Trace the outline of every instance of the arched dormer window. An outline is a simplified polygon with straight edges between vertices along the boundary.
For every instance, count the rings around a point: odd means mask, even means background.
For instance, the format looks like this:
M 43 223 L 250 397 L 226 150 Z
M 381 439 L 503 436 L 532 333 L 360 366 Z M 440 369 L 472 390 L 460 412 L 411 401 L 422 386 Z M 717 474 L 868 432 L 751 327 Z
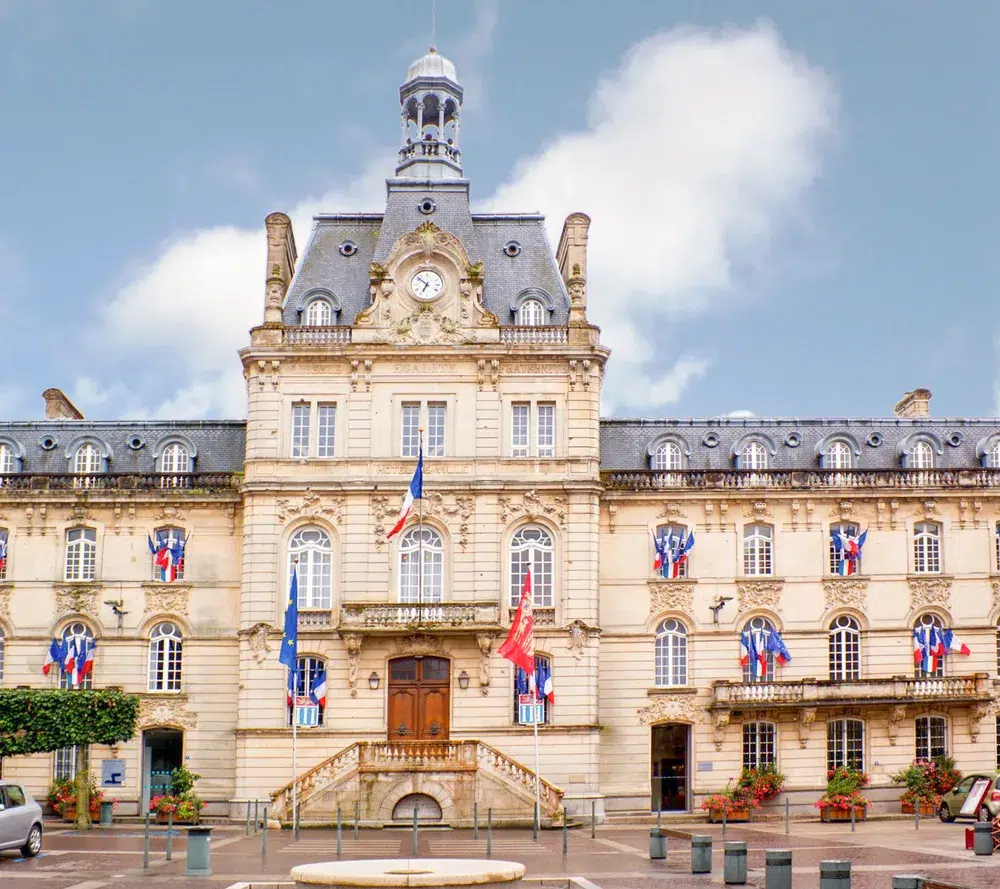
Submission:
M 543 326 L 549 323 L 551 316 L 555 309 L 555 303 L 548 292 L 540 288 L 530 287 L 517 294 L 510 304 L 510 309 L 516 325 L 523 326 Z
M 919 441 L 914 444 L 909 456 L 908 468 L 919 469 L 931 469 L 934 465 L 934 456 L 932 447 L 927 441 Z
M 95 474 L 103 472 L 104 462 L 100 451 L 96 445 L 88 443 L 82 445 L 76 450 L 73 460 L 73 473 L 79 475 Z
M 517 324 L 521 326 L 543 326 L 546 320 L 546 312 L 540 301 L 536 299 L 526 299 L 521 304 L 517 313 Z
M 0 439 L 0 485 L 3 485 L 3 476 L 15 474 L 20 472 L 23 454 L 21 447 L 14 442 Z
M 306 326 L 328 326 L 332 325 L 332 308 L 328 300 L 319 297 L 312 299 L 307 305 L 303 317 L 303 324 Z
M 991 468 L 1000 468 L 1000 440 L 992 444 L 984 456 L 985 456 L 985 465 Z
M 976 454 L 983 468 L 1000 469 L 1000 433 L 995 433 L 979 441 L 976 450 Z
M 682 469 L 683 465 L 683 460 L 680 446 L 676 443 L 672 441 L 665 441 L 658 444 L 652 458 L 652 469 L 658 471 L 673 471 Z
M 852 461 L 853 455 L 850 446 L 844 441 L 837 440 L 831 443 L 827 449 L 824 459 L 823 468 L 837 470 L 844 470 L 852 468 Z
M 760 442 L 756 441 L 748 441 L 743 447 L 740 456 L 740 469 L 751 470 L 766 470 L 768 467 L 768 456 L 766 447 Z
M 935 464 L 935 456 L 943 455 L 943 445 L 941 439 L 933 432 L 921 430 L 910 434 L 900 441 L 897 447 L 897 452 L 900 458 L 902 468 L 912 470 L 926 470 L 933 469 Z

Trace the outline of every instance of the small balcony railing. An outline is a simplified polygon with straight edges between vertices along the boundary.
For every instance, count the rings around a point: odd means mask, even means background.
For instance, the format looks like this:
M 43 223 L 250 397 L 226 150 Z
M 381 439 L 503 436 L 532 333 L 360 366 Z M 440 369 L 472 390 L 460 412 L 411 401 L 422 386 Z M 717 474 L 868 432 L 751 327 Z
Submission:
M 354 603 L 346 602 L 341 605 L 340 629 L 345 630 L 381 633 L 411 632 L 417 630 L 500 630 L 499 605 L 495 603 Z
M 191 473 L 151 473 L 35 474 L 21 473 L 0 475 L 0 496 L 5 492 L 33 492 L 83 490 L 96 491 L 126 491 L 187 490 L 201 492 L 210 492 L 222 490 L 238 490 L 242 482 L 242 475 L 234 473 L 195 472 Z
M 925 470 L 770 470 L 756 471 L 726 470 L 691 470 L 665 471 L 647 470 L 601 471 L 601 479 L 607 489 L 624 491 L 691 489 L 732 489 L 753 491 L 758 489 L 877 488 L 912 489 L 946 487 L 1000 488 L 1000 470 L 976 468 L 964 470 L 939 469 Z
M 568 341 L 568 329 L 564 327 L 550 326 L 505 326 L 500 328 L 500 342 L 507 345 L 532 345 L 536 344 L 549 345 L 565 345 Z
M 885 678 L 840 681 L 807 679 L 789 682 L 734 683 L 724 680 L 715 682 L 713 686 L 713 709 L 737 709 L 761 707 L 839 706 L 858 701 L 869 703 L 903 703 L 914 700 L 938 702 L 968 703 L 991 700 L 988 674 L 978 673 L 970 675 L 935 678 L 912 678 L 901 676 Z
M 345 345 L 351 342 L 351 327 L 346 325 L 338 326 L 292 326 L 283 328 L 282 338 L 285 345 Z

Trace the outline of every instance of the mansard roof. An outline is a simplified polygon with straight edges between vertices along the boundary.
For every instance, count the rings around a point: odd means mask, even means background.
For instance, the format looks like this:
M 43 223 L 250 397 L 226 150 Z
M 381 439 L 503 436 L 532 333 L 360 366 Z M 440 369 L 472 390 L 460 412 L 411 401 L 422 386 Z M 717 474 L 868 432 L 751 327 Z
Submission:
M 1000 419 L 940 418 L 724 418 L 602 419 L 600 426 L 601 469 L 610 471 L 649 470 L 649 448 L 652 442 L 666 435 L 683 441 L 691 449 L 686 466 L 691 469 L 732 469 L 734 448 L 757 436 L 769 451 L 769 469 L 818 469 L 820 446 L 838 439 L 861 449 L 853 466 L 858 469 L 899 469 L 902 454 L 919 438 L 942 443 L 941 451 L 935 454 L 935 467 L 943 469 L 975 468 L 981 464 L 984 441 L 1000 434 Z

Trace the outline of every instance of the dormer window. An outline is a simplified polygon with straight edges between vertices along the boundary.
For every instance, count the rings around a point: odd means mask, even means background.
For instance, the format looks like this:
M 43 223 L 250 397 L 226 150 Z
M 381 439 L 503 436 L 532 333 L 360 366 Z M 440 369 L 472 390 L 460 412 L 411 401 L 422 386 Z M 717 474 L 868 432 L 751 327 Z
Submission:
M 186 473 L 190 471 L 190 455 L 187 447 L 181 443 L 173 443 L 166 446 L 162 453 L 160 467 L 160 471 L 166 473 Z
M 17 472 L 17 457 L 12 447 L 8 444 L 0 443 L 0 475 L 12 474 Z
M 332 323 L 332 308 L 330 303 L 326 299 L 318 298 L 308 303 L 304 316 L 304 326 L 330 326 Z
M 536 299 L 526 299 L 519 307 L 517 315 L 517 324 L 521 326 L 542 326 L 545 322 L 545 310 L 541 302 Z
M 100 450 L 96 445 L 87 443 L 79 447 L 75 453 L 73 463 L 73 473 L 79 475 L 89 475 L 98 474 L 103 471 L 103 457 Z
M 827 450 L 824 463 L 824 468 L 836 470 L 846 470 L 852 468 L 852 450 L 849 444 L 843 441 L 833 441 Z
M 984 463 L 987 468 L 1000 468 L 1000 441 L 994 442 L 986 453 Z
M 682 469 L 682 455 L 680 447 L 677 443 L 671 441 L 662 442 L 657 446 L 652 459 L 652 469 L 656 471 L 676 471 Z
M 742 450 L 739 468 L 745 470 L 766 470 L 768 467 L 768 456 L 766 447 L 760 441 L 749 441 L 744 446 Z
M 909 467 L 915 469 L 931 469 L 934 465 L 934 454 L 932 446 L 927 441 L 919 441 L 914 444 L 909 456 Z

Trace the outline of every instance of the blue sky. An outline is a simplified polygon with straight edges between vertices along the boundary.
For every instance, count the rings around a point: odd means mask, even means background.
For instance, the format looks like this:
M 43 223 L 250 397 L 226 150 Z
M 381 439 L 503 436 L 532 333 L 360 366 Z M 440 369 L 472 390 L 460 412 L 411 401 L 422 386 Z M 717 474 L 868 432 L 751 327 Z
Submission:
M 468 96 L 461 132 L 465 167 L 480 209 L 546 211 L 555 230 L 570 209 L 592 213 L 591 316 L 617 350 L 606 381 L 606 408 L 617 415 L 886 415 L 907 388 L 930 387 L 934 416 L 993 415 L 998 409 L 1000 183 L 995 168 L 1000 152 L 1000 4 L 983 2 L 695 2 L 538 3 L 527 0 L 438 0 L 438 48 L 455 61 Z M 263 217 L 273 209 L 291 211 L 303 247 L 311 211 L 379 208 L 399 132 L 396 90 L 408 64 L 429 43 L 429 1 L 371 3 L 155 0 L 0 0 L 0 107 L 6 137 L 0 140 L 0 307 L 6 320 L 7 387 L 0 394 L 0 417 L 25 420 L 41 416 L 41 389 L 63 387 L 89 416 L 243 416 L 237 350 L 263 310 Z

